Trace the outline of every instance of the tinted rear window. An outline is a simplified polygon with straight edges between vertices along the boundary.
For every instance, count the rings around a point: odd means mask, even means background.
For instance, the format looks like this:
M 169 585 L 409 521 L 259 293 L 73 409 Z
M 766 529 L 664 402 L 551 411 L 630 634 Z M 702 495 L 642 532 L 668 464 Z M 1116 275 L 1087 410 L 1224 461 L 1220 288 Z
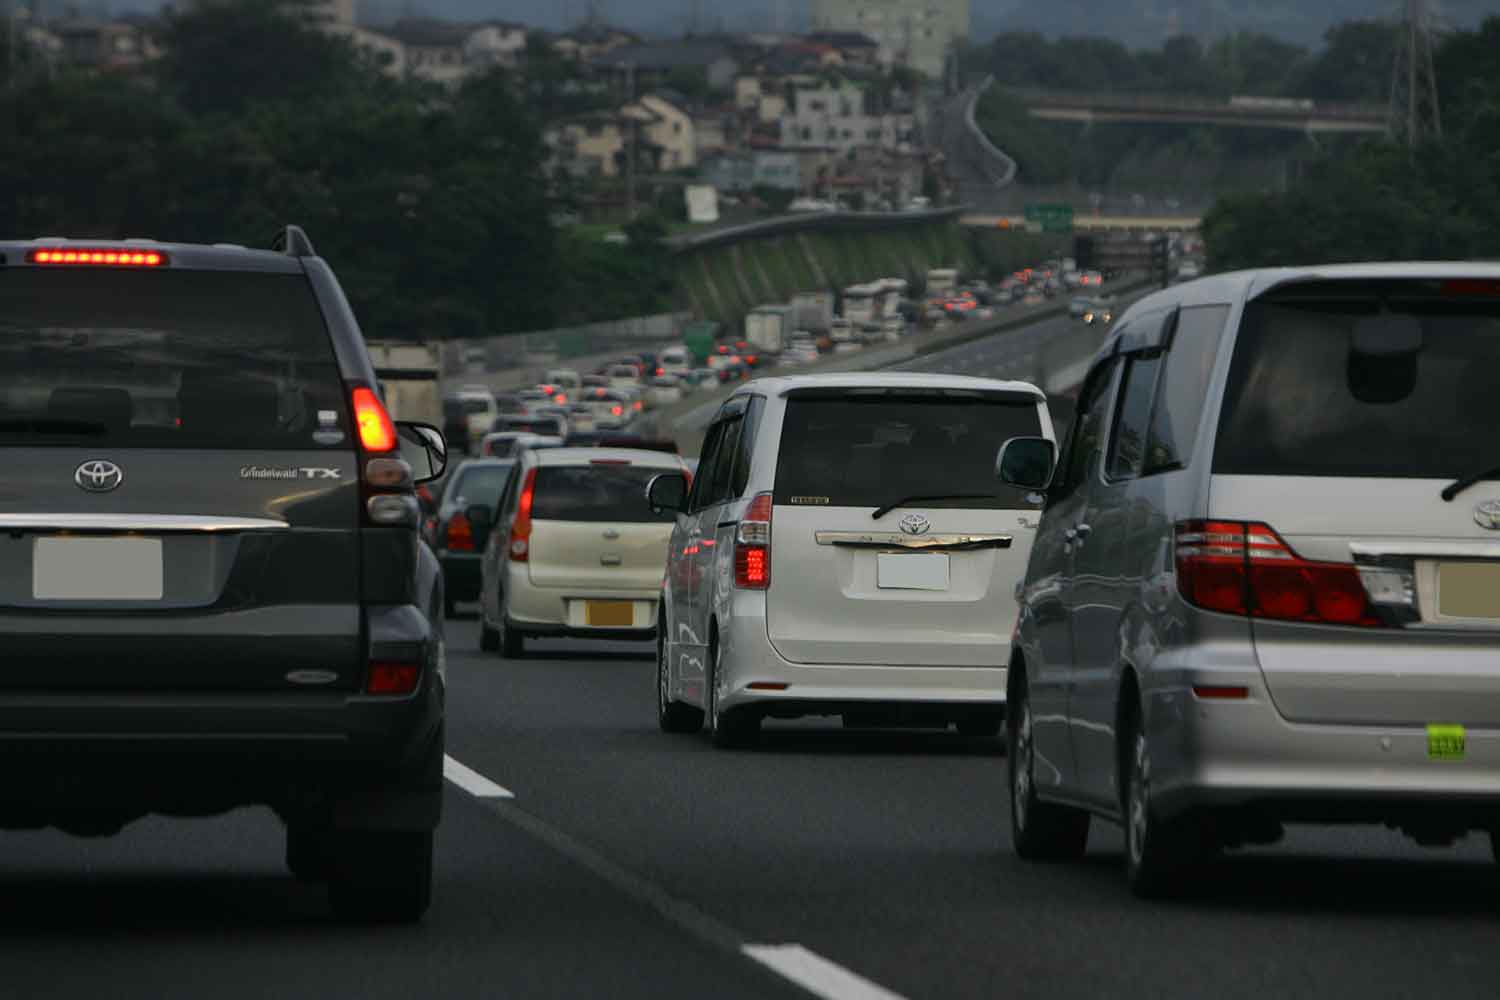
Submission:
M 1041 435 L 1036 401 L 1011 401 L 1002 397 L 922 395 L 900 396 L 883 394 L 869 397 L 795 398 L 788 401 L 779 454 L 775 491 L 776 504 L 875 507 L 911 496 L 970 495 L 985 499 L 921 501 L 926 507 L 1031 508 L 1022 491 L 1001 485 L 994 475 L 995 460 L 1002 444 L 1011 437 Z
M 183 271 L 53 270 L 22 268 L 0 270 L 0 444 L 259 449 L 315 449 L 351 444 L 344 393 L 323 318 L 305 276 Z
M 1222 474 L 1421 478 L 1450 479 L 1500 463 L 1500 449 L 1493 438 L 1496 371 L 1500 369 L 1500 303 L 1445 299 L 1394 290 L 1382 296 L 1386 309 L 1418 318 L 1423 340 L 1416 354 L 1373 361 L 1354 356 L 1351 347 L 1355 323 L 1380 311 L 1381 299 L 1365 296 L 1309 298 L 1252 304 L 1247 310 L 1236 345 L 1215 448 L 1213 471 Z
M 645 489 L 651 479 L 669 470 L 636 466 L 591 465 L 572 467 L 543 467 L 538 470 L 533 503 L 533 517 L 538 520 L 629 523 L 672 522 L 676 516 L 671 511 L 653 514 L 645 498 Z
M 453 498 L 462 498 L 464 507 L 477 506 L 495 507 L 511 473 L 513 464 L 474 466 L 462 470 L 450 489 Z

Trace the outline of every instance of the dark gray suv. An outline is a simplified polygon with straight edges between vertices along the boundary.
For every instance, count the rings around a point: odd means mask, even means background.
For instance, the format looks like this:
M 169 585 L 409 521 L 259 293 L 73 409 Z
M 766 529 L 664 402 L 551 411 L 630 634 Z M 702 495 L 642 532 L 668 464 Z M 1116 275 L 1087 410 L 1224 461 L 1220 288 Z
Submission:
M 0 828 L 56 827 L 81 835 L 108 835 L 144 814 L 205 815 L 253 804 L 270 805 L 287 823 L 287 862 L 298 878 L 327 882 L 335 909 L 348 917 L 418 919 L 430 901 L 433 838 L 442 795 L 444 693 L 443 592 L 436 559 L 419 538 L 415 485 L 440 472 L 446 459 L 437 429 L 393 422 L 384 408 L 359 328 L 330 268 L 291 226 L 272 251 L 134 241 L 0 241 L 0 729 Z

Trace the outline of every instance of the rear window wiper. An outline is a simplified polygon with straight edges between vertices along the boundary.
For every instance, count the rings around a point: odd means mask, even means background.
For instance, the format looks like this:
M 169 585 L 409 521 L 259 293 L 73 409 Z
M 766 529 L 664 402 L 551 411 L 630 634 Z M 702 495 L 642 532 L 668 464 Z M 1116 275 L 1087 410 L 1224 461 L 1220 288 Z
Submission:
M 896 508 L 913 503 L 960 500 L 994 500 L 994 494 L 955 494 L 951 495 L 918 495 L 908 496 L 876 508 L 872 514 L 872 519 L 878 519 Z
M 1443 500 L 1450 502 L 1461 493 L 1480 482 L 1500 475 L 1500 466 L 1494 466 L 1472 474 L 1466 475 L 1456 480 L 1443 489 L 1440 494 Z

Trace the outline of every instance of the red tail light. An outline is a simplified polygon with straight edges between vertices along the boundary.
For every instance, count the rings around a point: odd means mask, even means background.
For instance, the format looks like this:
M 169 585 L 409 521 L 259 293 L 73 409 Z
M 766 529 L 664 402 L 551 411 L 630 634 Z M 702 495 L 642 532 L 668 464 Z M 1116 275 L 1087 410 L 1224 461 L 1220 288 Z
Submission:
M 419 663 L 373 662 L 369 665 L 365 692 L 376 695 L 406 695 L 415 691 L 419 683 L 421 671 Z
M 444 540 L 445 546 L 449 551 L 466 552 L 474 552 L 474 541 L 471 523 L 464 513 L 460 512 L 454 514 L 447 523 Z
M 518 503 L 517 512 L 510 532 L 509 555 L 513 562 L 529 562 L 532 527 L 531 513 L 533 506 L 537 471 L 534 467 L 527 474 Z
M 559 404 L 567 404 L 567 399 L 566 395 L 561 393 L 554 396 L 554 403 Z
M 735 585 L 742 589 L 763 590 L 769 588 L 771 567 L 770 560 L 772 507 L 772 493 L 761 493 L 751 501 L 737 528 L 734 553 Z
M 616 405 L 611 408 L 611 414 L 614 416 L 622 416 L 624 411 L 622 406 Z
M 1380 628 L 1385 624 L 1372 610 L 1357 568 L 1354 564 L 1314 562 L 1300 558 L 1269 525 L 1258 522 L 1220 521 L 1182 521 L 1176 527 L 1176 563 L 1179 591 L 1190 604 L 1209 610 L 1262 619 Z
M 389 452 L 397 447 L 397 435 L 389 414 L 373 390 L 365 387 L 358 387 L 353 390 L 352 403 L 361 446 L 368 452 Z
M 43 265 L 158 267 L 166 265 L 169 261 L 163 253 L 152 251 L 127 251 L 92 248 L 50 248 L 31 251 L 27 257 L 31 263 Z

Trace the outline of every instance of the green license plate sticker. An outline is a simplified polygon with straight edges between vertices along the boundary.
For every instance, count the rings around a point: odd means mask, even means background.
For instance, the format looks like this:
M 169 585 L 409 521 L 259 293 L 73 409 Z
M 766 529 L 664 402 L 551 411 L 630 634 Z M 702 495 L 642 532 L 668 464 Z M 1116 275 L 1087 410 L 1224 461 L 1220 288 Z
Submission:
M 1430 759 L 1455 761 L 1465 759 L 1465 730 L 1462 725 L 1444 724 L 1430 724 L 1426 727 L 1427 733 L 1428 755 Z

